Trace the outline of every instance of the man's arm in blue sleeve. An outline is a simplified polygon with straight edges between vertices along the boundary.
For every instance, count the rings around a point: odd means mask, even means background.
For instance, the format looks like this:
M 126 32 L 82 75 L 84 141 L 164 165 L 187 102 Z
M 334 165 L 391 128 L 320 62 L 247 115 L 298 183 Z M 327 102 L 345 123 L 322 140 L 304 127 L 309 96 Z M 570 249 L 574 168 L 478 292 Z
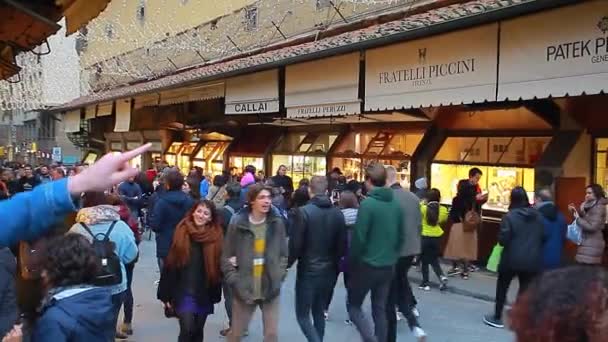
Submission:
M 11 199 L 0 202 L 0 246 L 9 246 L 19 241 L 33 239 L 45 233 L 47 229 L 51 228 L 62 216 L 77 209 L 69 192 L 68 191 L 68 178 L 51 182 L 37 186 L 32 192 L 20 193 L 16 195 Z

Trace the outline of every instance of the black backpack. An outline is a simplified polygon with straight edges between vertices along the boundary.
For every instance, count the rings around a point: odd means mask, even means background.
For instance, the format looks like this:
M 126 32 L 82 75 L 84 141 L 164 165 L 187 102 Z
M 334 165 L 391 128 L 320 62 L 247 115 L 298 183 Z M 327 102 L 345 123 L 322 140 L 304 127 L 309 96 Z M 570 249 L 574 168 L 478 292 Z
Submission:
M 113 221 L 108 230 L 105 234 L 100 234 L 94 235 L 87 225 L 83 223 L 80 223 L 83 227 L 91 236 L 93 238 L 92 245 L 99 260 L 100 271 L 95 280 L 93 285 L 100 286 L 108 286 L 117 285 L 122 282 L 122 273 L 121 262 L 118 256 L 115 252 L 115 243 L 109 240 L 110 234 L 118 221 Z M 102 239 L 97 238 L 101 235 Z

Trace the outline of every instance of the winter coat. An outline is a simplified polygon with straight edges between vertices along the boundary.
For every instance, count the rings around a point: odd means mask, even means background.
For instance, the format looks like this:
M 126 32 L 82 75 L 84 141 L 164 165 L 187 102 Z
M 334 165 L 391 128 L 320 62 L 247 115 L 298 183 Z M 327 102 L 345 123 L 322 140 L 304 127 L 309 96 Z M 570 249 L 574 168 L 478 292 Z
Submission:
M 332 204 L 328 196 L 314 196 L 308 204 L 299 208 L 300 214 L 293 227 L 292 235 L 289 241 L 289 258 L 288 267 L 292 266 L 298 260 L 298 276 L 308 276 L 331 275 L 337 273 L 339 259 L 344 256 L 347 234 L 344 216 L 340 210 Z
M 12 328 L 18 317 L 18 313 L 15 282 L 16 270 L 16 261 L 14 256 L 8 248 L 0 248 L 0 337 L 5 336 Z
M 255 236 L 249 221 L 249 209 L 244 208 L 234 217 L 229 226 L 228 233 L 224 240 L 221 262 L 222 271 L 224 275 L 224 280 L 241 300 L 249 304 L 253 304 L 253 274 L 254 244 Z M 270 301 L 279 296 L 282 283 L 286 275 L 286 270 L 288 255 L 286 232 L 283 220 L 278 215 L 271 211 L 268 215 L 266 221 L 267 225 L 262 282 L 262 296 L 265 301 Z M 238 267 L 234 267 L 228 260 L 236 256 Z
M 56 294 L 43 309 L 40 317 L 33 328 L 32 342 L 69 342 L 74 341 L 101 342 L 114 341 L 114 336 L 116 329 L 113 317 L 113 306 L 109 289 L 97 287 L 67 289 Z
M 190 263 L 181 268 L 174 268 L 169 266 L 165 266 L 162 271 L 157 293 L 157 299 L 164 303 L 171 303 L 175 307 L 179 307 L 180 301 L 186 296 L 193 296 L 198 304 L 202 305 L 207 304 L 215 304 L 221 302 L 221 283 L 215 284 L 209 284 L 205 267 L 204 256 L 201 244 L 196 242 L 191 242 L 191 246 Z M 196 276 L 191 276 L 196 273 Z M 193 291 L 188 289 L 195 289 Z
M 271 178 L 274 187 L 283 188 L 284 192 L 282 195 L 287 200 L 291 198 L 291 194 L 295 191 L 294 190 L 293 182 L 290 176 L 285 175 L 283 176 L 277 175 Z
M 413 193 L 404 189 L 398 184 L 394 184 L 391 188 L 394 193 L 395 199 L 400 205 L 403 215 L 402 217 L 403 221 L 402 225 L 404 242 L 400 252 L 400 257 L 413 256 L 421 253 L 421 244 L 422 218 L 420 208 L 420 199 Z
M 393 190 L 386 188 L 374 188 L 360 206 L 356 223 L 352 235 L 350 254 L 350 258 L 353 263 L 359 263 L 363 262 L 371 266 L 378 267 L 393 266 L 399 257 L 403 246 L 404 222 L 404 214 L 401 206 L 395 198 Z
M 240 198 L 242 203 L 247 203 L 247 194 L 250 186 L 256 183 L 255 178 L 252 173 L 245 173 L 242 178 L 240 182 L 241 188 L 241 194 Z
M 102 205 L 94 207 L 84 208 L 79 211 L 74 224 L 68 233 L 76 233 L 85 237 L 92 243 L 93 237 L 86 230 L 81 223 L 85 223 L 97 239 L 102 239 L 103 235 L 107 233 L 112 223 L 117 221 L 109 236 L 110 241 L 114 243 L 115 247 L 115 253 L 119 258 L 121 262 L 122 283 L 110 287 L 112 294 L 118 294 L 127 290 L 127 278 L 125 265 L 134 261 L 138 254 L 138 249 L 134 235 L 128 225 L 120 219 L 118 212 L 119 208 L 107 205 Z
M 243 206 L 240 199 L 232 199 L 232 198 L 227 201 L 223 207 L 218 208 L 222 214 L 223 219 L 222 222 L 223 233 L 225 237 L 231 220 L 233 216 L 239 212 Z M 229 206 L 232 210 L 228 209 Z
M 540 213 L 534 208 L 527 207 L 510 210 L 503 218 L 500 227 L 498 242 L 504 247 L 499 267 L 499 272 L 504 271 L 514 271 L 536 273 L 542 271 L 543 258 L 544 228 L 543 219 Z
M 209 195 L 210 183 L 207 178 L 203 178 L 200 182 L 199 191 L 200 197 L 203 198 L 207 198 L 208 193 Z
M 221 187 L 220 187 L 213 185 L 209 190 L 206 199 L 213 202 L 215 204 L 216 208 L 216 209 L 220 209 L 224 207 L 225 203 L 226 193 L 226 187 L 225 185 Z
M 606 221 L 606 208 L 607 200 L 603 199 L 595 203 L 583 203 L 579 212 L 580 216 L 577 220 L 577 224 L 582 230 L 582 243 L 578 247 L 575 259 L 578 263 L 585 264 L 601 264 L 605 247 L 605 242 L 603 232 Z
M 51 228 L 67 214 L 77 210 L 74 201 L 68 191 L 67 184 L 68 178 L 37 186 L 32 192 L 20 193 L 8 200 L 0 201 L 0 218 L 2 218 L 0 233 L 0 246 L 10 246 L 19 241 L 28 240 L 33 240 L 42 235 Z
M 193 207 L 194 203 L 192 198 L 180 190 L 169 191 L 159 194 L 158 198 L 154 206 L 152 216 L 149 223 L 151 228 L 156 234 L 156 249 L 158 258 L 166 258 L 172 243 L 174 231 L 179 222 L 183 219 L 188 211 Z
M 21 191 L 29 191 L 33 190 L 36 186 L 40 185 L 40 180 L 35 176 L 30 177 L 32 178 L 23 177 L 19 179 L 19 183 L 21 188 Z
M 564 216 L 559 211 L 553 202 L 545 202 L 537 207 L 543 218 L 543 223 L 545 231 L 545 236 L 546 240 L 543 249 L 543 270 L 549 270 L 559 268 L 562 264 L 562 258 L 564 246 L 566 240 L 567 224 Z
M 449 215 L 453 223 L 461 223 L 466 213 L 471 210 L 475 210 L 476 212 L 481 213 L 481 206 L 486 202 L 477 201 L 476 196 L 481 193 L 480 185 L 472 185 L 468 179 L 463 179 L 458 182 L 457 189 L 457 193 L 452 202 Z
M 136 212 L 140 209 L 142 199 L 141 198 L 142 194 L 142 190 L 138 183 L 125 181 L 121 183 L 118 187 L 118 192 L 121 197 L 127 205 L 132 212 Z

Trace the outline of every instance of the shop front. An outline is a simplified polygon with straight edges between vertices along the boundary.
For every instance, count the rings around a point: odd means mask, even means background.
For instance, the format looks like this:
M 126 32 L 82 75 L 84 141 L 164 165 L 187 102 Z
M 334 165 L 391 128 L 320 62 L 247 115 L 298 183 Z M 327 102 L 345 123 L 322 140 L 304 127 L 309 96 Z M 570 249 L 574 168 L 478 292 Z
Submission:
M 330 157 L 331 168 L 339 167 L 347 179 L 363 182 L 365 167 L 374 161 L 393 166 L 397 169 L 400 183 L 404 187 L 409 189 L 411 181 L 410 175 L 411 164 L 411 158 L 422 139 L 424 131 L 420 130 L 395 130 L 388 126 L 378 129 L 361 129 L 355 128 L 344 136 L 336 146 Z
M 295 186 L 303 179 L 305 178 L 310 180 L 313 176 L 324 176 L 328 173 L 327 162 L 328 154 L 341 134 L 339 130 L 312 132 L 301 129 L 286 132 L 272 151 L 270 171 L 276 171 L 281 165 L 285 165 L 287 169 L 287 175 L 291 177 Z
M 210 176 L 221 175 L 225 167 L 225 160 L 226 152 L 232 141 L 232 137 L 216 132 L 209 133 L 198 135 L 199 142 L 192 151 L 192 165 L 198 167 L 202 168 L 205 175 L 212 175 Z
M 232 144 L 228 150 L 228 161 L 229 168 L 235 167 L 240 175 L 246 166 L 251 165 L 268 175 L 272 175 L 274 171 L 267 169 L 270 152 L 272 148 L 280 137 L 281 130 L 275 127 L 263 126 L 250 126 L 244 130 Z

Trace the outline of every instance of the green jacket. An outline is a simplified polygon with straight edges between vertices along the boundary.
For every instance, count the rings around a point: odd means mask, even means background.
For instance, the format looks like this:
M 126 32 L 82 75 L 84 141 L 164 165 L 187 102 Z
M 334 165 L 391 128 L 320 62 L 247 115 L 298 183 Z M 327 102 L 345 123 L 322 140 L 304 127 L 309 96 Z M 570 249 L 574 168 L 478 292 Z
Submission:
M 356 223 L 353 231 L 350 254 L 351 259 L 354 263 L 363 262 L 369 265 L 377 267 L 391 266 L 395 264 L 400 255 L 400 250 L 403 243 L 403 213 L 400 205 L 394 197 L 393 190 L 386 188 L 374 188 L 360 206 Z

